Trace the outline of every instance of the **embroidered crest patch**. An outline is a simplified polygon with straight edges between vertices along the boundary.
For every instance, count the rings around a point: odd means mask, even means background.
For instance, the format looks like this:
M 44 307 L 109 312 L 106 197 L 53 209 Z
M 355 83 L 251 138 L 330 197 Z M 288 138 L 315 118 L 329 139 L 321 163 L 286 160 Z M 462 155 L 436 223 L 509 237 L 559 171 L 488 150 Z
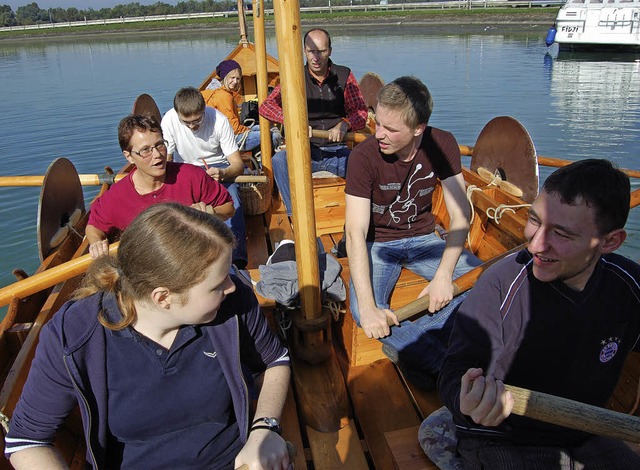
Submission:
M 600 352 L 599 357 L 601 362 L 604 363 L 609 362 L 616 354 L 618 351 L 620 338 L 609 338 L 608 340 L 602 341 L 603 346 Z

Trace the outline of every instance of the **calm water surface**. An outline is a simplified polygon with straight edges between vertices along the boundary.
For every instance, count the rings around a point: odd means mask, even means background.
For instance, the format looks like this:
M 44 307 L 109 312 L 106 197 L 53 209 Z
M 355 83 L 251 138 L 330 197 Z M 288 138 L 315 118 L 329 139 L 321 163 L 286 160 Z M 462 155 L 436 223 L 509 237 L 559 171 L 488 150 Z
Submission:
M 547 50 L 542 32 L 504 35 L 489 31 L 481 34 L 434 34 L 421 27 L 390 29 L 350 29 L 351 35 L 333 29 L 333 60 L 350 66 L 358 79 L 364 72 L 375 71 L 386 81 L 408 74 L 421 78 L 431 89 L 435 105 L 431 125 L 451 130 L 462 144 L 473 145 L 483 125 L 497 115 L 512 115 L 521 121 L 531 134 L 540 155 L 574 160 L 589 157 L 606 157 L 627 168 L 640 168 L 640 62 L 631 57 L 616 60 L 600 56 L 559 56 L 555 49 Z M 198 84 L 237 43 L 237 35 L 211 31 L 156 35 L 42 40 L 0 44 L 0 88 L 2 108 L 0 115 L 0 175 L 44 174 L 49 164 L 57 157 L 68 157 L 81 173 L 100 173 L 107 164 L 117 169 L 125 162 L 117 144 L 116 127 L 120 118 L 129 113 L 135 97 L 143 92 L 153 95 L 163 113 L 171 107 L 173 95 L 180 87 Z M 35 231 L 39 193 L 39 188 L 0 188 L 0 226 L 3 236 L 0 245 L 0 286 L 14 281 L 11 270 L 19 266 L 31 274 L 39 264 Z M 640 260 L 640 213 L 636 213 L 628 225 L 630 235 L 622 253 Z M 269 53 L 278 56 L 272 32 L 267 45 Z M 85 197 L 94 196 L 96 189 L 87 187 Z M 552 171 L 541 168 L 542 180 Z

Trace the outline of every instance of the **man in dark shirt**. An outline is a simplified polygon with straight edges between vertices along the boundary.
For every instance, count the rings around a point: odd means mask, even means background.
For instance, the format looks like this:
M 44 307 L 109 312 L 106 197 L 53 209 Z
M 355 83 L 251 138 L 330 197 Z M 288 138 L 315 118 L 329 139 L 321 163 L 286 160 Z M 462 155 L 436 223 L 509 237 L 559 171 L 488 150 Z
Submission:
M 446 335 L 441 331 L 460 298 L 453 299 L 453 280 L 481 262 L 476 257 L 462 250 L 469 230 L 470 209 L 466 196 L 459 146 L 451 132 L 427 126 L 434 103 L 427 87 L 415 77 L 400 77 L 380 89 L 376 111 L 376 134 L 354 148 L 349 160 L 346 189 L 346 239 L 351 277 L 350 307 L 353 315 L 368 337 L 380 339 L 384 343 L 383 351 L 407 373 L 407 378 L 423 388 L 432 389 L 435 384 L 432 376 L 439 372 L 446 350 Z M 389 297 L 399 277 L 402 266 L 431 281 L 420 295 L 429 294 L 429 310 L 437 315 L 426 315 L 414 322 L 404 321 L 402 326 L 389 328 L 387 321 L 391 318 L 397 325 L 397 318 L 389 308 Z M 435 219 L 431 211 L 432 195 L 439 179 L 450 221 L 446 242 L 434 233 Z
M 305 69 L 305 82 L 309 125 L 309 129 L 324 130 L 329 131 L 329 139 L 311 139 L 312 171 L 327 171 L 341 177 L 345 176 L 349 150 L 344 143 L 344 137 L 347 131 L 355 131 L 363 129 L 366 124 L 368 113 L 364 98 L 354 75 L 348 67 L 335 64 L 330 60 L 332 50 L 330 34 L 322 29 L 316 28 L 307 32 L 304 37 L 304 51 L 307 61 Z M 286 149 L 275 154 L 272 161 L 274 178 L 286 207 L 287 213 L 291 216 L 291 197 L 290 193 Z M 283 114 L 280 85 L 278 85 L 261 105 L 259 111 L 261 115 L 272 122 L 283 123 Z
M 511 414 L 515 402 L 503 383 L 563 397 L 598 406 L 604 406 L 615 389 L 629 351 L 640 350 L 640 266 L 624 257 L 613 253 L 626 239 L 625 225 L 630 205 L 630 186 L 628 177 L 605 160 L 583 160 L 557 170 L 548 178 L 530 210 L 525 235 L 529 242 L 528 248 L 497 263 L 484 273 L 458 310 L 439 384 L 440 396 L 453 415 L 459 441 L 458 448 L 466 468 L 517 469 L 534 468 L 640 469 L 640 457 L 622 442 L 556 426 Z

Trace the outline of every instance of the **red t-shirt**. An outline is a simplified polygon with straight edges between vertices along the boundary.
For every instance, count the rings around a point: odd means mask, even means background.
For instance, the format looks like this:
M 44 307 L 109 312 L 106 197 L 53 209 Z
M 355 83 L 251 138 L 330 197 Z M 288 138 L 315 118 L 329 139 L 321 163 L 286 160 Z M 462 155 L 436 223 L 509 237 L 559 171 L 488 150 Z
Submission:
M 367 241 L 384 242 L 431 233 L 435 229 L 434 217 L 431 212 L 432 200 L 432 193 L 436 185 L 437 179 L 444 180 L 461 172 L 461 155 L 457 141 L 451 133 L 436 128 L 426 127 L 420 147 L 411 162 L 400 162 L 395 155 L 385 155 L 380 152 L 377 139 L 373 136 L 356 146 L 349 155 L 345 193 L 354 196 L 371 200 L 371 218 Z
M 153 204 L 164 202 L 175 202 L 189 206 L 200 201 L 212 206 L 219 206 L 232 200 L 230 195 L 224 186 L 215 181 L 200 167 L 188 164 L 172 162 L 167 162 L 165 182 L 161 188 L 155 191 L 141 196 L 135 189 L 132 179 L 135 169 L 124 178 L 115 184 L 92 204 L 88 224 L 93 226 L 110 235 L 123 230 L 130 224 L 137 215 Z

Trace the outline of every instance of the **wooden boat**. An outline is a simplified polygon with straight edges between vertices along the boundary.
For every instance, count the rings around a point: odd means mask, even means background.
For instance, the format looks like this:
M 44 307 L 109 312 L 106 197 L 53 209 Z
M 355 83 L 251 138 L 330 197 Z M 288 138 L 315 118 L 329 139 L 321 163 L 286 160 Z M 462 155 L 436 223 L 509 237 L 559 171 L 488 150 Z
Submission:
M 294 217 L 288 218 L 279 198 L 265 214 L 246 216 L 250 275 L 255 280 L 259 278 L 258 266 L 264 263 L 278 242 L 286 238 L 295 239 L 301 290 L 301 308 L 291 311 L 281 309 L 272 300 L 258 297 L 265 314 L 275 325 L 292 324 L 284 331 L 293 355 L 293 379 L 282 419 L 283 436 L 296 447 L 295 468 L 338 469 L 408 469 L 437 468 L 424 455 L 417 442 L 417 429 L 422 420 L 441 405 L 436 393 L 421 391 L 412 386 L 382 353 L 380 343 L 365 336 L 352 320 L 348 303 L 335 309 L 320 304 L 316 248 L 317 236 L 327 252 L 342 235 L 344 220 L 344 181 L 339 178 L 311 179 L 310 168 L 292 166 Z M 523 188 L 523 197 L 530 201 L 537 189 L 526 186 L 538 177 L 534 147 L 525 129 L 514 119 L 501 117 L 489 122 L 473 147 L 461 147 L 462 153 L 472 156 L 470 168 L 463 170 L 475 214 L 467 245 L 483 260 L 489 262 L 523 244 L 527 210 L 524 200 L 509 193 L 514 185 Z M 69 296 L 79 278 L 60 283 L 63 276 L 52 275 L 52 280 L 31 286 L 32 296 L 46 297 L 46 304 L 37 303 L 37 313 L 0 390 L 0 411 L 10 418 L 24 383 L 41 327 Z M 277 25 L 278 43 L 283 45 L 279 55 L 286 70 L 282 77 L 292 78 L 302 69 L 301 52 L 289 43 L 302 44 L 295 8 L 291 12 L 277 2 L 276 15 L 281 15 Z M 74 413 L 61 428 L 56 444 L 71 467 L 80 468 L 84 461 L 85 448 L 79 416 Z M 285 123 L 294 139 L 287 144 L 303 153 L 308 147 L 305 137 L 306 120 L 303 94 L 292 80 L 290 96 L 299 100 L 285 101 Z M 620 411 L 637 413 L 636 391 L 640 375 L 638 354 L 630 359 L 610 407 Z M 427 282 L 408 271 L 403 271 L 391 299 L 391 307 L 404 314 L 416 313 L 422 309 L 411 303 Z M 440 188 L 434 194 L 433 211 L 440 226 L 446 231 L 448 219 Z M 14 287 L 12 295 L 0 288 L 0 306 L 8 294 L 14 304 L 30 302 L 21 287 Z M 471 287 L 482 267 L 456 280 L 461 290 Z M 85 244 L 69 255 L 59 254 L 62 260 L 86 253 Z M 347 259 L 341 259 L 343 280 L 348 283 L 349 273 Z M 516 185 L 517 169 L 523 167 L 524 179 Z M 268 84 L 263 79 L 257 81 L 258 93 Z M 539 158 L 553 165 L 562 165 L 562 161 Z M 632 202 L 634 206 L 640 203 L 640 196 L 635 192 Z M 0 468 L 9 468 L 6 460 L 0 460 Z M 86 257 L 75 260 L 79 264 L 88 264 Z M 44 274 L 56 271 L 43 265 Z M 258 68 L 258 77 L 266 77 L 266 73 Z M 52 294 L 47 298 L 47 291 L 54 283 Z M 267 171 L 269 162 L 262 159 Z

